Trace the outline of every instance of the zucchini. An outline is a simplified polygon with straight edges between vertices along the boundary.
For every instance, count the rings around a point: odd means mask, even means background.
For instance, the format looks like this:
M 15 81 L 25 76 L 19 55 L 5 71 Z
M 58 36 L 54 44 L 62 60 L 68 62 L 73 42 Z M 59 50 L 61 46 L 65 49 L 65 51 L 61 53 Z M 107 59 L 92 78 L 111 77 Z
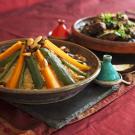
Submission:
M 24 64 L 22 70 L 21 77 L 20 78 L 18 87 L 21 88 L 22 88 L 24 81 L 25 72 L 26 68 L 26 64 L 24 60 Z
M 20 51 L 15 53 L 10 57 L 10 60 L 8 64 L 6 65 L 5 69 L 0 75 L 0 80 L 4 78 L 2 77 L 6 77 L 5 76 L 9 71 L 9 70 L 12 66 L 16 60 L 19 55 Z M 8 58 L 8 60 L 9 60 L 9 59 Z
M 7 64 L 12 60 L 12 56 L 13 58 L 15 54 L 12 54 L 11 56 L 1 61 L 0 62 L 0 67 L 3 67 Z
M 62 60 L 63 64 L 64 64 L 68 67 L 73 71 L 80 75 L 85 76 L 83 77 L 88 77 L 88 74 L 78 69 L 78 68 L 64 60 Z
M 10 60 L 9 60 L 11 57 L 8 58 L 2 61 L 0 61 L 0 67 L 4 67 Z
M 65 85 L 67 85 L 75 83 L 74 79 L 73 79 L 67 70 L 64 66 L 61 61 L 56 55 L 52 53 L 47 49 L 43 48 L 40 48 L 40 50 L 44 56 L 48 61 L 52 67 L 58 77 L 63 83 Z
M 36 89 L 41 89 L 43 87 L 44 83 L 44 81 L 38 68 L 38 65 L 34 57 L 32 56 L 28 56 L 30 57 L 26 57 L 26 62 L 31 75 L 34 85 Z

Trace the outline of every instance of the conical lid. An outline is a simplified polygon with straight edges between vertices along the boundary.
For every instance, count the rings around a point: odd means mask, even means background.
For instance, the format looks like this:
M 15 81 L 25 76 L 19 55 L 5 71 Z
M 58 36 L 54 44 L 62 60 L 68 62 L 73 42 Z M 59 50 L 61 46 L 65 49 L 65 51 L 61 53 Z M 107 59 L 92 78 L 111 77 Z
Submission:
M 64 39 L 68 38 L 69 34 L 69 32 L 65 24 L 65 20 L 58 19 L 58 25 L 55 27 L 50 36 L 58 38 L 63 38 Z
M 101 64 L 101 70 L 97 78 L 97 80 L 106 81 L 115 81 L 120 80 L 120 75 L 119 74 L 114 67 L 111 62 L 112 58 L 112 56 L 110 55 L 104 55 L 103 58 L 103 62 Z

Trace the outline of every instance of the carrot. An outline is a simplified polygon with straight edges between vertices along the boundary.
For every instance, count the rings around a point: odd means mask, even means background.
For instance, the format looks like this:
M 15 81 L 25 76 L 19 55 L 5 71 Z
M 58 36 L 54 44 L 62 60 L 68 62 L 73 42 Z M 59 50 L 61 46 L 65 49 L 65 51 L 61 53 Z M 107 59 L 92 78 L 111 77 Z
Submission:
M 25 45 L 23 45 L 21 49 L 21 52 L 16 65 L 14 70 L 11 76 L 7 82 L 6 85 L 6 87 L 11 88 L 16 88 L 18 84 L 21 74 L 21 73 L 23 66 L 24 62 L 24 58 L 23 53 L 25 49 Z
M 45 80 L 45 82 L 47 86 L 47 88 L 57 88 L 61 87 L 59 82 L 53 71 L 50 66 L 47 61 L 42 54 L 40 50 L 37 50 L 35 53 L 39 63 L 41 70 L 41 72 Z
M 55 52 L 55 54 L 56 54 L 64 59 L 68 62 L 79 68 L 81 70 L 89 70 L 90 68 L 90 66 L 79 63 L 78 61 L 71 57 L 63 51 L 61 49 L 55 45 L 50 41 L 49 40 L 45 40 L 44 43 L 44 47 L 46 47 L 51 50 Z
M 1 53 L 0 54 L 0 61 L 7 58 L 8 57 L 18 50 L 22 47 L 22 43 L 23 42 L 19 41 L 18 42 L 14 44 L 3 52 Z
M 48 88 L 57 88 L 61 87 L 56 77 L 55 75 L 54 77 L 54 73 L 50 66 L 48 64 L 48 66 L 43 69 L 45 70 L 42 70 L 42 73 L 44 77 L 46 80 L 47 89 Z

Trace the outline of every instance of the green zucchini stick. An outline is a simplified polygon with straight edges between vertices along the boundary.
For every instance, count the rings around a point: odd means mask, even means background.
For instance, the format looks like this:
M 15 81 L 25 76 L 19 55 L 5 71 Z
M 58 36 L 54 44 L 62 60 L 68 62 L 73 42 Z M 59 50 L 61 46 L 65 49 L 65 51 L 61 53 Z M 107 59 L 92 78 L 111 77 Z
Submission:
M 10 57 L 10 61 L 6 66 L 4 72 L 3 71 L 0 75 L 0 80 L 4 78 L 2 77 L 5 77 L 6 73 L 7 75 L 9 71 L 12 66 L 16 60 L 19 55 L 19 52 L 21 51 L 15 53 Z
M 32 56 L 28 56 L 27 58 L 26 56 L 26 61 L 29 71 L 30 71 L 33 82 L 36 89 L 41 89 L 43 87 L 44 83 L 44 81 L 38 68 L 38 65 L 34 57 Z
M 40 48 L 40 50 L 44 56 L 48 61 L 52 67 L 58 77 L 63 83 L 65 85 L 67 85 L 75 83 L 74 79 L 72 77 L 64 66 L 61 61 L 55 54 L 51 52 L 47 49 L 43 48 Z
M 21 88 L 22 88 L 24 81 L 25 72 L 26 68 L 26 64 L 25 61 L 22 69 L 21 77 L 20 78 L 18 87 Z
M 64 64 L 68 67 L 73 71 L 80 75 L 87 77 L 88 77 L 88 74 L 78 69 L 78 68 L 64 60 L 62 60 L 63 64 Z

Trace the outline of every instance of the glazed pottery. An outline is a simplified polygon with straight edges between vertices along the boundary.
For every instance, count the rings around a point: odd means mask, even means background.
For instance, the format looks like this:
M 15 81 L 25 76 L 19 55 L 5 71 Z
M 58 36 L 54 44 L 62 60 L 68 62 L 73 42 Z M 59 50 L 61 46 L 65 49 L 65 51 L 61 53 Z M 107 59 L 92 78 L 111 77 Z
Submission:
M 112 58 L 112 56 L 110 55 L 104 55 L 103 58 L 103 60 L 101 64 L 101 70 L 97 78 L 96 77 L 97 80 L 106 81 L 116 81 L 120 80 L 120 75 L 119 74 L 114 67 L 111 62 Z
M 65 23 L 65 20 L 58 19 L 58 23 L 56 27 L 50 32 L 49 33 L 49 37 L 59 39 L 68 39 L 69 35 L 69 31 Z
M 107 81 L 99 80 L 95 79 L 95 83 L 101 86 L 106 87 L 111 87 L 115 85 L 117 85 L 121 83 L 123 83 L 127 85 L 130 85 L 132 83 L 124 80 L 123 79 L 121 74 L 119 74 L 120 78 L 119 80 L 113 81 Z

